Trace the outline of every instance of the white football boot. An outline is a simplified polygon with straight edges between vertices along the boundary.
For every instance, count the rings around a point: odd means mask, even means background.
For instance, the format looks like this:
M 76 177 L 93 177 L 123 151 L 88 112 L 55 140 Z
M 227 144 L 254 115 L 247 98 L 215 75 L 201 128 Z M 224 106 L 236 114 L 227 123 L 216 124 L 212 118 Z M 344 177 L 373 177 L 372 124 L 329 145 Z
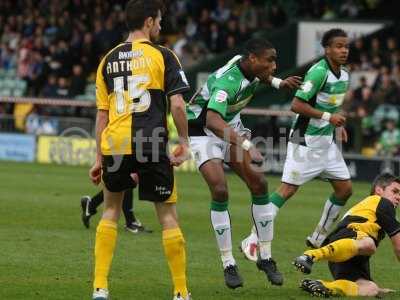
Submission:
M 98 288 L 93 291 L 93 295 L 92 299 L 95 300 L 108 300 L 109 298 L 109 293 L 107 289 L 100 289 Z
M 258 249 L 257 240 L 252 239 L 251 236 L 250 236 L 242 240 L 240 247 L 239 246 L 240 249 L 248 260 L 255 262 L 257 262 L 258 256 Z

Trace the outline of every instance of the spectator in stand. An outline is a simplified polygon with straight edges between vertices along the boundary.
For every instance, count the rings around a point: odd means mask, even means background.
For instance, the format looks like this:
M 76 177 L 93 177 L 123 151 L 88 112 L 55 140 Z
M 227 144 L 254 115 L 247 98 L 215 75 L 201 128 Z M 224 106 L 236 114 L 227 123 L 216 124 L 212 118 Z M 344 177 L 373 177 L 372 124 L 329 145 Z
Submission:
M 73 66 L 72 73 L 72 77 L 70 78 L 69 93 L 68 91 L 69 96 L 73 98 L 77 96 L 77 95 L 81 95 L 84 94 L 86 85 L 87 83 L 85 74 L 83 73 L 83 69 L 81 65 L 76 64 Z
M 241 6 L 239 6 L 240 11 L 238 12 L 239 14 L 239 23 L 238 27 L 245 26 L 249 29 L 251 30 L 255 30 L 257 28 L 258 24 L 258 16 L 256 8 L 252 5 L 252 1 L 250 0 L 244 0 Z
M 383 57 L 383 50 L 382 50 L 380 42 L 378 38 L 372 38 L 370 44 L 369 52 L 371 57 L 373 57 L 377 56 L 381 58 Z
M 269 29 L 271 27 L 279 27 L 284 26 L 287 22 L 287 16 L 285 12 L 278 2 L 276 2 L 271 5 L 268 10 L 268 17 L 267 17 L 269 25 L 268 24 Z
M 394 156 L 400 154 L 400 130 L 396 126 L 396 121 L 392 119 L 384 119 L 385 129 L 382 133 L 376 146 L 377 154 L 384 156 Z
M 357 17 L 359 14 L 359 7 L 355 2 L 354 0 L 347 0 L 343 3 L 341 4 L 340 9 L 340 16 L 343 17 L 352 19 Z
M 350 106 L 350 111 L 351 111 L 355 112 L 358 117 L 362 118 L 366 116 L 372 112 L 374 108 L 373 109 L 372 96 L 372 90 L 370 86 L 369 86 L 365 77 L 364 76 L 360 78 L 360 84 L 358 88 L 353 91 L 352 100 Z
M 220 24 L 222 24 L 226 23 L 228 19 L 229 19 L 231 14 L 231 10 L 227 7 L 226 2 L 225 0 L 217 0 L 217 5 L 215 9 L 211 12 L 211 17 L 212 19 Z
M 209 31 L 208 36 L 206 39 L 206 44 L 211 51 L 211 52 L 218 53 L 222 50 L 223 44 L 223 39 L 222 34 L 220 30 L 220 24 L 219 26 L 217 22 L 212 22 L 209 27 Z
M 380 74 L 375 83 L 374 101 L 379 104 L 383 104 L 400 105 L 400 101 L 399 96 L 400 94 L 399 89 L 395 82 L 391 78 L 389 69 L 385 66 L 382 66 Z
M 64 77 L 59 77 L 57 81 L 56 92 L 56 97 L 59 98 L 69 98 L 69 89 L 68 80 Z
M 41 93 L 41 97 L 48 98 L 56 98 L 57 96 L 57 78 L 54 74 L 50 74 L 47 79 L 47 83 L 45 84 L 43 89 Z

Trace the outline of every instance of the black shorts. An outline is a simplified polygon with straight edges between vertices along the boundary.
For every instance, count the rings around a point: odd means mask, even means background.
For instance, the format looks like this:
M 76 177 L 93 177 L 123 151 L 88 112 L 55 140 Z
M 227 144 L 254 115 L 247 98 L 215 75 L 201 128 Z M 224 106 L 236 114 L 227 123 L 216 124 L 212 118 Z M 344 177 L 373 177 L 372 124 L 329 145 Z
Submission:
M 330 271 L 332 275 L 335 280 L 343 279 L 353 281 L 360 279 L 364 279 L 372 281 L 370 273 L 370 256 L 356 256 L 346 261 L 339 263 L 328 262 Z M 330 234 L 324 242 L 323 246 L 338 240 L 348 238 L 357 239 L 357 232 L 351 229 L 347 228 L 340 228 Z
M 139 178 L 139 199 L 155 202 L 165 202 L 172 203 L 176 202 L 177 198 L 176 188 L 174 182 L 174 177 L 173 168 L 168 157 L 166 156 L 161 156 L 158 162 L 138 162 L 134 155 L 103 155 L 103 159 L 102 166 L 103 170 L 102 179 L 105 186 L 110 192 L 119 192 L 136 187 L 136 185 L 131 176 L 132 173 L 137 173 Z

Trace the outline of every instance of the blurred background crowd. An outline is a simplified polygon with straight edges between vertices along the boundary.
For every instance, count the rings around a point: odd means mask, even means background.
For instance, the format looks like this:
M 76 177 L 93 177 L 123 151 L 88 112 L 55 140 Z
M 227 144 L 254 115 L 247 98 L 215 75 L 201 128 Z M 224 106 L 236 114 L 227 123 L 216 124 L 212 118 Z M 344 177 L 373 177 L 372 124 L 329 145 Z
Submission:
M 125 1 L 119 0 L 61 0 L 57 1 L 43 0 L 1 0 L 0 5 L 0 96 L 25 96 L 51 98 L 86 99 L 95 99 L 95 72 L 100 58 L 111 48 L 126 38 L 127 30 L 123 21 Z M 166 10 L 162 21 L 163 33 L 161 43 L 174 50 L 186 70 L 214 56 L 239 46 L 256 31 L 277 30 L 296 19 L 316 19 L 320 20 L 386 18 L 395 14 L 380 0 L 360 1 L 356 0 L 336 1 L 306 0 L 271 1 L 259 0 L 216 0 L 212 1 L 188 0 L 166 0 Z M 400 54 L 399 49 L 400 35 L 398 31 L 382 38 L 359 39 L 352 43 L 348 68 L 352 71 L 365 71 L 365 76 L 359 76 L 357 86 L 347 95 L 346 108 L 349 116 L 362 118 L 363 143 L 366 149 L 374 149 L 374 153 L 385 153 L 398 154 L 400 147 L 399 116 L 400 108 Z M 33 114 L 72 115 L 83 113 L 79 110 L 37 108 Z M 0 104 L 0 114 L 11 113 L 13 106 Z M 32 124 L 35 119 L 28 120 L 27 124 Z

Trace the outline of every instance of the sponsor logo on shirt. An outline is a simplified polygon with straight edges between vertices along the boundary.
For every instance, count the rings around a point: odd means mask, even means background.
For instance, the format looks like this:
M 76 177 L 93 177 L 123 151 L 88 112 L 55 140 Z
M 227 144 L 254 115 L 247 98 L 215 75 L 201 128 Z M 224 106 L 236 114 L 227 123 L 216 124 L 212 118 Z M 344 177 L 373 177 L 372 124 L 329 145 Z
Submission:
M 215 98 L 216 102 L 222 103 L 226 101 L 228 96 L 228 95 L 225 91 L 221 90 L 216 93 L 216 97 Z

